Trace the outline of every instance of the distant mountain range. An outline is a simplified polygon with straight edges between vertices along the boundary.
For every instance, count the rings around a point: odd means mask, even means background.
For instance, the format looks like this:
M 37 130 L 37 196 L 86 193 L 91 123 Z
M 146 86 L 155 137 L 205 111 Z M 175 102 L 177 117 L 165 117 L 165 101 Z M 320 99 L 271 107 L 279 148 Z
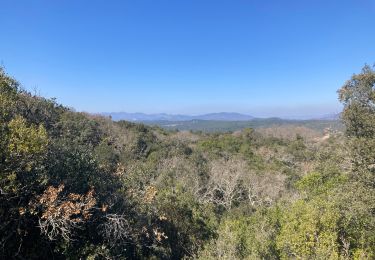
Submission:
M 171 121 L 175 122 L 182 121 L 200 120 L 215 121 L 251 121 L 258 118 L 253 116 L 239 113 L 231 112 L 227 112 L 213 113 L 198 115 L 192 115 L 170 114 L 163 113 L 155 114 L 136 113 L 116 112 L 112 112 L 110 113 L 101 113 L 101 115 L 107 116 L 111 116 L 114 121 L 124 120 L 128 121 L 137 122 L 165 121 Z M 283 119 L 296 120 L 338 120 L 341 114 L 328 114 L 324 115 L 315 117 L 310 116 L 303 117 L 285 118 Z
M 324 120 L 338 120 L 340 119 L 341 113 L 334 113 L 332 114 L 328 114 L 323 116 L 317 119 Z
M 111 116 L 114 121 L 124 120 L 136 122 L 151 121 L 181 121 L 200 120 L 223 121 L 249 121 L 255 119 L 255 117 L 248 115 L 237 113 L 222 112 L 220 113 L 213 113 L 193 116 L 191 115 L 177 115 L 161 113 L 159 114 L 130 113 L 122 112 L 114 112 L 112 113 L 101 113 L 102 115 L 107 116 Z

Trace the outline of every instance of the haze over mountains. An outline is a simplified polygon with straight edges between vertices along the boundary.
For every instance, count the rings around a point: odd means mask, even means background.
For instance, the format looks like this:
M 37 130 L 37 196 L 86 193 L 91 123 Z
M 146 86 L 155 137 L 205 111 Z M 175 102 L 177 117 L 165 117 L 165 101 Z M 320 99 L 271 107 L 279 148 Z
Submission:
M 222 112 L 220 113 L 212 113 L 200 115 L 187 115 L 175 114 L 177 115 L 171 114 L 162 113 L 156 114 L 134 113 L 118 112 L 112 113 L 101 113 L 106 116 L 111 116 L 114 121 L 122 120 L 133 121 L 181 121 L 200 120 L 204 120 L 227 121 L 247 121 L 255 119 L 255 117 L 248 115 L 237 113 Z
M 213 113 L 198 115 L 169 114 L 165 113 L 152 114 L 138 113 L 116 112 L 110 112 L 108 113 L 101 113 L 102 115 L 107 116 L 111 116 L 114 121 L 124 120 L 129 121 L 135 122 L 156 121 L 183 121 L 198 120 L 221 121 L 250 121 L 258 118 L 253 116 L 234 112 L 227 112 Z M 333 114 L 329 114 L 318 116 L 306 116 L 297 118 L 293 117 L 283 118 L 284 119 L 294 119 L 307 120 L 311 119 L 328 120 L 336 120 L 339 118 L 339 114 L 331 113 Z

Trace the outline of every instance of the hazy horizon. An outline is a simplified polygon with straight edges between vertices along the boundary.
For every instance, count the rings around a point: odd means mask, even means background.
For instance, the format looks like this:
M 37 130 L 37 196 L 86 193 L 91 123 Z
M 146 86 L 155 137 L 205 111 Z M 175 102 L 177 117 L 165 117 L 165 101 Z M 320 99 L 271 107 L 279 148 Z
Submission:
M 237 114 L 255 117 L 256 118 L 270 118 L 275 117 L 285 119 L 318 119 L 322 118 L 326 116 L 332 116 L 341 113 L 338 109 L 337 111 L 329 112 L 322 111 L 322 113 L 309 114 L 297 113 L 291 113 L 285 114 L 279 113 L 271 114 L 258 112 L 250 113 L 245 113 L 234 111 L 217 111 L 201 113 L 166 113 L 162 112 L 158 113 L 147 113 L 136 111 L 137 112 L 119 111 L 112 111 L 94 112 L 80 111 L 85 112 L 93 114 L 120 114 L 124 113 L 129 114 L 142 114 L 150 116 L 157 115 L 161 115 L 163 114 L 171 116 L 187 116 L 191 117 L 198 116 L 214 114 L 220 114 L 225 113 L 232 114 Z

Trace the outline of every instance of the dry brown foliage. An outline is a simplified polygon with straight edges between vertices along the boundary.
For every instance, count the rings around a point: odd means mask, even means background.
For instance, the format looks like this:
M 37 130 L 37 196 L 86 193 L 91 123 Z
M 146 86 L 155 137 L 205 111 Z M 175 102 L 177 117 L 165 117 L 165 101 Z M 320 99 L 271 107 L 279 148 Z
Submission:
M 147 203 L 151 203 L 154 199 L 157 193 L 157 189 L 153 186 L 148 186 L 146 189 L 144 196 L 144 202 Z
M 61 237 L 66 240 L 70 240 L 72 229 L 78 227 L 82 223 L 90 218 L 92 209 L 96 203 L 96 199 L 94 197 L 94 190 L 92 189 L 86 194 L 82 194 L 70 193 L 65 196 L 61 194 L 64 189 L 64 185 L 62 184 L 57 187 L 49 186 L 42 195 L 37 198 L 30 206 L 32 212 L 36 213 L 37 209 L 41 209 L 42 214 L 39 219 L 39 224 L 42 234 L 46 235 L 51 240 Z

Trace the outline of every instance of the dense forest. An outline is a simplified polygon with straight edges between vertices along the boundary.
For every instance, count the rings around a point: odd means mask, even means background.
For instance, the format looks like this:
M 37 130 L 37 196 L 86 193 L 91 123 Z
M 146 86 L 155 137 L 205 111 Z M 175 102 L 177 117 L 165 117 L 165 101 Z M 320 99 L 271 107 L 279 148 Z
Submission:
M 249 128 L 237 132 L 213 133 L 178 131 L 168 131 L 159 127 L 131 123 L 124 121 L 114 122 L 109 118 L 76 112 L 57 103 L 55 99 L 46 99 L 24 90 L 16 80 L 0 69 L 0 259 L 375 259 L 375 72 L 371 66 L 365 66 L 360 73 L 353 75 L 337 93 L 344 107 L 341 117 L 346 129 L 318 139 L 298 134 L 288 138 L 259 132 Z

